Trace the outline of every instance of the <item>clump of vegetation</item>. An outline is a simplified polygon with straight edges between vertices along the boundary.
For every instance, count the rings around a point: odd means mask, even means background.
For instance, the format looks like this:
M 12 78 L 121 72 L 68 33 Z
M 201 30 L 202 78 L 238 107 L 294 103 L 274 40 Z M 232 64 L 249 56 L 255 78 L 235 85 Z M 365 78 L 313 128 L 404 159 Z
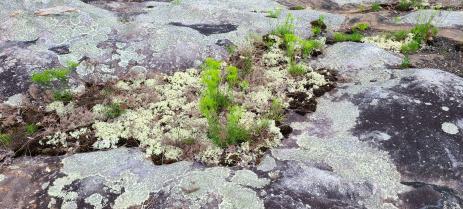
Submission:
M 2 133 L 0 133 L 0 143 L 4 146 L 6 146 L 11 143 L 13 139 L 12 138 L 10 135 Z
M 27 135 L 31 135 L 35 134 L 38 130 L 39 128 L 36 124 L 32 123 L 30 123 L 25 126 L 25 130 Z
M 278 18 L 281 14 L 281 8 L 274 8 L 276 9 L 266 12 L 268 13 L 267 17 L 274 18 Z
M 422 7 L 423 5 L 423 0 L 400 0 L 396 7 L 397 10 L 402 11 L 409 11 L 413 9 L 417 8 L 417 9 Z
M 311 22 L 311 31 L 314 36 L 319 36 L 326 28 L 325 20 L 324 16 L 318 16 L 320 17 L 316 20 Z
M 400 67 L 403 68 L 409 68 L 411 67 L 411 63 L 408 55 L 406 54 L 403 59 Z
M 380 4 L 380 3 L 375 2 L 375 3 L 372 4 L 371 9 L 373 12 L 379 12 L 382 8 Z
M 414 53 L 420 49 L 422 44 L 424 44 L 438 33 L 438 29 L 431 24 L 433 18 L 432 17 L 425 23 L 417 24 L 411 29 L 409 33 L 411 33 L 413 37 L 411 41 L 407 43 L 402 46 L 401 51 L 402 53 L 407 54 Z M 398 39 L 403 39 L 403 33 L 405 32 L 399 31 L 394 36 Z
M 47 69 L 41 72 L 34 72 L 31 77 L 31 80 L 33 83 L 48 89 L 53 89 L 53 99 L 56 101 L 62 101 L 66 102 L 71 101 L 73 96 L 69 89 L 68 82 L 70 73 L 79 65 L 77 62 L 68 62 L 66 67 Z
M 300 64 L 297 64 L 291 63 L 288 69 L 288 72 L 293 76 L 301 76 L 305 74 L 306 72 L 306 70 L 304 66 Z
M 123 109 L 119 103 L 112 103 L 110 104 L 105 106 L 105 113 L 106 117 L 110 118 L 110 119 L 119 117 L 119 116 L 123 114 L 124 110 Z
M 273 120 L 280 123 L 285 119 L 285 108 L 282 101 L 280 99 L 276 98 L 272 100 L 271 106 L 268 113 L 264 117 L 270 120 Z
M 324 45 L 321 41 L 317 40 L 301 40 L 302 53 L 303 57 L 307 57 L 312 55 L 313 52 L 317 50 L 321 50 L 322 49 Z
M 219 61 L 209 58 L 207 58 L 204 63 L 201 78 L 202 83 L 206 87 L 203 92 L 199 104 L 201 113 L 208 121 L 209 130 L 208 135 L 214 144 L 220 147 L 224 147 L 243 142 L 248 140 L 249 132 L 246 128 L 242 127 L 238 123 L 243 112 L 242 107 L 234 104 L 227 92 L 223 92 L 220 88 L 222 81 L 222 65 Z M 238 69 L 233 66 L 228 66 L 226 80 L 229 87 L 235 86 L 238 82 Z M 226 114 L 226 123 L 224 124 L 220 117 L 225 110 Z
M 345 42 L 349 41 L 354 42 L 361 42 L 361 41 L 364 36 L 361 34 L 357 32 L 351 33 L 353 34 L 348 34 L 339 32 L 335 32 L 334 35 L 334 41 L 337 42 Z
M 299 5 L 291 7 L 288 9 L 293 10 L 304 10 L 305 8 L 305 7 L 301 5 Z
M 356 24 L 352 27 L 352 31 L 357 31 L 362 32 L 368 29 L 369 29 L 369 24 L 367 23 L 358 23 Z
M 294 27 L 295 29 L 294 22 L 294 17 L 290 14 L 288 14 L 285 20 L 284 24 L 278 25 L 272 32 L 272 34 L 282 37 L 285 37 L 285 35 L 290 34 L 294 34 Z

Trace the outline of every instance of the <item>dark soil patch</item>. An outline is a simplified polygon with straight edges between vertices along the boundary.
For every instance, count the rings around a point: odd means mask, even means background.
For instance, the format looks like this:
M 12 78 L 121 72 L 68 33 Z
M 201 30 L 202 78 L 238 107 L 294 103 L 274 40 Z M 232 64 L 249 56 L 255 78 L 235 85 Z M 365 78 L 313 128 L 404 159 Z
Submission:
M 421 68 L 435 68 L 444 70 L 455 74 L 459 76 L 463 77 L 463 43 L 459 43 L 443 37 L 437 37 L 430 41 L 426 47 L 421 50 L 416 54 L 410 55 L 411 63 L 414 67 Z

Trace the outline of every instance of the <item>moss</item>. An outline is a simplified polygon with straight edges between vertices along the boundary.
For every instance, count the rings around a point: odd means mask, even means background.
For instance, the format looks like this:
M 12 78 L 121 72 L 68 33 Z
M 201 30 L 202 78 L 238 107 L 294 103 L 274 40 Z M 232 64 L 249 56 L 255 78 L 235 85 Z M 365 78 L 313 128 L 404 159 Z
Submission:
M 352 31 L 357 31 L 362 32 L 368 29 L 369 29 L 369 24 L 367 23 L 358 23 L 356 24 L 352 27 Z

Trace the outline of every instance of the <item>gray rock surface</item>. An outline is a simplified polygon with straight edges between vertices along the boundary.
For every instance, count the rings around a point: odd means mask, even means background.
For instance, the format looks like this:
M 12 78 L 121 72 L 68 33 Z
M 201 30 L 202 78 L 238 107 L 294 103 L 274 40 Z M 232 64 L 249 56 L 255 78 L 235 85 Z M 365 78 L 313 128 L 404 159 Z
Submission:
M 128 73 L 133 68 L 142 68 L 145 72 L 162 71 L 166 72 L 196 66 L 206 57 L 223 58 L 227 53 L 226 47 L 230 44 L 245 46 L 252 34 L 264 34 L 274 29 L 278 24 L 283 22 L 289 11 L 284 10 L 279 19 L 269 18 L 265 12 L 283 6 L 271 0 L 246 1 L 242 0 L 223 1 L 203 0 L 183 0 L 178 3 L 154 1 L 111 1 L 89 1 L 85 3 L 79 0 L 52 0 L 46 1 L 0 2 L 0 17 L 3 21 L 0 28 L 0 96 L 5 98 L 26 91 L 31 72 L 64 64 L 69 60 L 84 60 L 77 70 L 75 76 L 90 81 L 108 80 Z M 297 33 L 306 37 L 310 35 L 310 22 L 323 15 L 328 26 L 334 29 L 338 29 L 344 20 L 344 16 L 311 10 L 290 11 L 294 15 Z
M 310 63 L 313 68 L 320 68 L 335 69 L 344 77 L 355 78 L 359 78 L 356 74 L 360 71 L 370 71 L 374 73 L 379 69 L 383 69 L 387 67 L 400 65 L 402 61 L 402 57 L 401 56 L 377 47 L 371 44 L 350 42 L 340 42 L 328 47 L 324 52 L 324 56 L 315 60 Z
M 434 26 L 441 27 L 448 27 L 461 28 L 463 25 L 463 11 L 450 11 L 428 10 L 420 10 L 418 11 L 412 12 L 403 16 L 399 19 L 398 23 L 419 24 L 425 23 L 432 18 L 431 22 Z
M 462 208 L 463 181 L 461 177 L 463 166 L 463 145 L 460 141 L 463 137 L 463 78 L 435 69 L 417 69 L 391 70 L 380 66 L 386 63 L 373 55 L 369 63 L 362 59 L 356 59 L 348 64 L 349 71 L 334 58 L 326 64 L 339 71 L 340 76 L 350 78 L 342 81 L 337 88 L 319 99 L 317 111 L 293 122 L 294 132 L 281 147 L 271 150 L 258 167 L 249 169 L 217 167 L 206 168 L 189 162 L 182 162 L 159 166 L 153 165 L 140 150 L 123 148 L 61 157 L 25 157 L 16 159 L 9 165 L 1 168 L 0 195 L 2 208 L 17 208 L 34 205 L 38 208 L 53 206 L 60 208 L 129 208 L 337 208 L 400 209 L 433 207 L 437 205 L 447 208 Z M 344 54 L 356 53 L 374 54 L 381 50 L 370 46 L 347 43 L 353 46 L 344 48 Z M 329 51 L 338 48 L 339 44 L 332 47 L 320 60 L 330 56 Z M 380 54 L 395 60 L 395 56 Z

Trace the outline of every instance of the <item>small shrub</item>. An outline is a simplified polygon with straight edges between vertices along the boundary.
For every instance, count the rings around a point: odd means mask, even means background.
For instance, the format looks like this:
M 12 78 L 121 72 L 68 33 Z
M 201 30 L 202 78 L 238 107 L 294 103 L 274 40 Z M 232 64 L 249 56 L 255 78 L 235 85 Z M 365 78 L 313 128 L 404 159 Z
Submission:
M 305 57 L 309 56 L 316 50 L 322 49 L 323 45 L 320 41 L 316 40 L 302 40 L 301 43 L 302 51 L 302 55 Z
M 301 76 L 305 74 L 306 72 L 306 70 L 304 66 L 299 64 L 295 64 L 291 63 L 288 69 L 288 73 L 289 71 L 290 75 L 295 76 Z
M 225 47 L 228 54 L 234 54 L 236 51 L 237 47 L 235 45 L 231 44 L 230 44 Z
M 334 41 L 337 42 L 344 42 L 349 41 L 356 42 L 360 42 L 363 37 L 363 35 L 357 32 L 351 33 L 353 34 L 348 34 L 337 32 L 335 33 L 334 34 Z
M 373 12 L 379 12 L 382 8 L 380 4 L 376 2 L 372 4 L 371 9 Z
M 10 135 L 2 133 L 0 133 L 0 143 L 6 146 L 7 145 L 11 143 L 12 141 L 12 137 Z
M 272 30 L 272 34 L 275 35 L 282 37 L 283 37 L 287 34 L 294 34 L 294 27 L 295 29 L 294 22 L 294 17 L 290 14 L 288 14 L 286 18 L 284 23 L 280 25 L 277 26 L 273 32 Z
M 38 126 L 36 124 L 30 123 L 32 124 L 28 124 L 25 126 L 25 130 L 27 134 L 27 135 L 31 135 L 35 134 L 38 130 Z
M 40 73 L 38 72 L 34 72 L 32 75 L 31 79 L 33 83 L 43 86 L 50 86 L 53 79 L 52 73 L 51 75 L 47 70 L 45 71 Z
M 364 31 L 368 29 L 369 28 L 369 24 L 367 23 L 357 23 L 357 24 L 353 26 L 352 31 Z
M 116 118 L 123 114 L 124 110 L 122 108 L 120 104 L 116 103 L 112 103 L 108 105 L 107 105 L 105 109 L 105 113 L 107 117 L 111 119 Z
M 320 35 L 323 31 L 325 28 L 326 30 L 326 25 L 324 21 L 325 19 L 325 17 L 321 15 L 317 20 L 311 22 L 311 32 L 312 32 L 314 36 L 316 36 Z
M 268 13 L 267 17 L 274 18 L 278 18 L 281 14 L 281 8 L 275 8 L 274 10 L 270 11 L 268 11 Z
M 405 55 L 403 59 L 400 67 L 403 68 L 407 68 L 411 67 L 411 63 L 408 55 Z

